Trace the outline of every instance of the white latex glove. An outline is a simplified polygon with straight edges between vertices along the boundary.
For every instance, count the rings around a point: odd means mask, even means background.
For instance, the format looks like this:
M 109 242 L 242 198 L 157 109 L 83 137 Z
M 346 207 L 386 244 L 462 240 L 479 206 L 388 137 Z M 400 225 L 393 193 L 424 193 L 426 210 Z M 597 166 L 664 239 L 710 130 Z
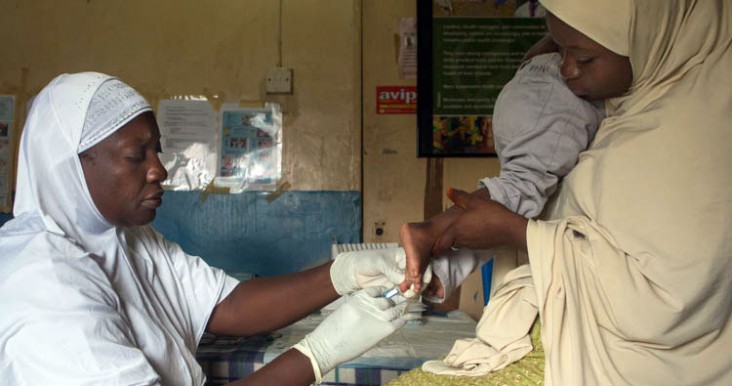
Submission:
M 391 248 L 346 252 L 338 254 L 330 270 L 331 279 L 338 294 L 345 295 L 363 288 L 374 286 L 385 286 L 391 288 L 400 284 L 405 279 L 406 255 L 403 248 Z M 423 289 L 430 282 L 432 275 L 432 268 L 428 266 L 423 277 Z M 410 289 L 402 295 L 408 298 L 414 298 L 418 296 Z
M 405 302 L 397 304 L 381 295 L 389 288 L 379 286 L 366 288 L 355 294 L 345 303 L 329 316 L 312 332 L 293 347 L 308 357 L 312 364 L 317 383 L 322 382 L 322 375 L 327 373 L 340 364 L 356 358 L 405 325 L 410 320 L 421 317 L 422 304 L 414 302 Z

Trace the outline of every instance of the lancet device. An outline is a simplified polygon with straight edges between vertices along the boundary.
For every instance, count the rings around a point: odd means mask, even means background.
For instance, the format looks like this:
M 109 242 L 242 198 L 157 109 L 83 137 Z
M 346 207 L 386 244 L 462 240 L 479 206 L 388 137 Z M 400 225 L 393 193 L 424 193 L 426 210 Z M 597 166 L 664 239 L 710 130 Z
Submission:
M 398 294 L 399 294 L 399 288 L 397 287 L 395 287 L 390 290 L 386 291 L 383 295 L 383 297 L 391 299 L 393 297 Z

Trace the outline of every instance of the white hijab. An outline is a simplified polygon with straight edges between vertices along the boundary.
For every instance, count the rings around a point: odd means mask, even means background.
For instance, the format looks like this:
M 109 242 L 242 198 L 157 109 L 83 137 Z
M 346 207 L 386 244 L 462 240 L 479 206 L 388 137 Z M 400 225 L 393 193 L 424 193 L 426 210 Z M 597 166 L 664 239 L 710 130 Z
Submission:
M 60 75 L 48 84 L 34 100 L 21 138 L 18 171 L 18 177 L 14 213 L 14 217 L 37 216 L 41 218 L 47 231 L 70 238 L 89 252 L 104 255 L 99 248 L 110 247 L 109 238 L 114 236 L 114 227 L 105 220 L 94 204 L 88 190 L 78 154 L 109 136 L 137 115 L 152 109 L 142 96 L 117 79 L 100 73 L 89 72 Z
M 608 101 L 608 118 L 603 122 L 590 149 L 582 154 L 576 168 L 566 177 L 549 216 L 555 221 L 531 222 L 527 231 L 529 254 L 542 320 L 542 337 L 546 352 L 546 384 L 672 384 L 695 385 L 732 384 L 732 222 L 732 91 L 732 3 L 727 0 L 597 0 L 590 3 L 580 0 L 541 0 L 549 12 L 612 51 L 630 57 L 634 80 L 628 95 Z
M 205 377 L 195 358 L 195 350 L 212 310 L 237 284 L 222 271 L 211 268 L 199 258 L 185 254 L 178 245 L 166 240 L 149 226 L 118 228 L 107 222 L 94 205 L 86 184 L 78 154 L 112 134 L 130 120 L 151 108 L 140 95 L 119 80 L 102 74 L 92 72 L 59 76 L 41 91 L 34 101 L 22 135 L 14 218 L 0 229 L 0 384 L 159 384 L 202 384 Z

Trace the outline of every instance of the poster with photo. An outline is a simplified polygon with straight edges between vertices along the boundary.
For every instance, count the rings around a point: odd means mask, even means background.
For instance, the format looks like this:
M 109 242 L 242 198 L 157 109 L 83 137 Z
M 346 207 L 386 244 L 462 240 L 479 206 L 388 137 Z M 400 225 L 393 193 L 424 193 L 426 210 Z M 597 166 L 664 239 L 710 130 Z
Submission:
M 528 48 L 546 34 L 545 22 L 538 4 L 532 1 L 500 0 L 434 0 L 418 2 L 418 117 L 418 156 L 423 157 L 495 157 L 492 129 L 492 116 L 496 98 L 505 84 L 512 78 Z M 535 17 L 524 17 L 525 11 Z
M 224 104 L 221 109 L 221 135 L 219 165 L 215 185 L 228 187 L 232 193 L 248 190 L 262 191 L 271 191 L 275 189 L 281 176 L 282 146 L 281 142 L 282 124 L 282 115 L 278 104 L 267 103 L 263 108 L 252 108 L 242 107 L 236 104 Z

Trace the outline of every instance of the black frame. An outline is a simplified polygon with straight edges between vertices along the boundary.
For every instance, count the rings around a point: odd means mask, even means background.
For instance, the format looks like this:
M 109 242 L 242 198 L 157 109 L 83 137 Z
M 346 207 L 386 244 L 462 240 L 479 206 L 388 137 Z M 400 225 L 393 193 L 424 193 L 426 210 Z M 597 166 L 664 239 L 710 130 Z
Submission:
M 432 136 L 425 133 L 426 129 L 432 130 L 433 112 L 432 106 L 433 104 L 433 88 L 432 79 L 433 63 L 432 36 L 433 0 L 417 0 L 417 36 L 418 42 L 417 46 L 418 52 L 417 85 L 418 94 L 417 99 L 418 157 L 425 157 L 434 156 L 431 151 L 432 147 Z
M 450 114 L 439 117 L 434 114 L 435 61 L 434 52 L 435 42 L 433 42 L 435 5 L 435 0 L 417 0 L 417 10 L 418 65 L 417 74 L 417 123 L 418 157 L 433 157 L 448 158 L 452 157 L 473 158 L 496 157 L 492 136 L 492 105 L 486 110 L 478 112 L 474 111 L 456 114 Z M 492 23 L 506 23 L 506 25 L 518 26 L 529 25 L 531 29 L 540 24 L 543 28 L 543 20 L 522 18 L 514 18 L 512 12 L 507 15 L 478 17 L 481 21 L 475 24 L 485 23 L 488 19 Z M 522 37 L 509 44 L 510 49 L 524 52 L 535 41 L 535 37 L 527 38 Z M 471 132 L 484 140 L 477 145 L 468 144 L 465 128 L 470 128 Z M 512 70 L 507 74 L 503 73 L 491 78 L 497 85 L 505 84 L 513 74 Z M 436 139 L 435 127 L 443 127 L 446 134 L 440 139 Z M 463 133 L 458 139 L 453 130 Z M 472 20 L 477 19 L 471 14 Z M 541 36 L 546 32 L 542 29 Z M 438 44 L 447 44 L 442 41 Z

